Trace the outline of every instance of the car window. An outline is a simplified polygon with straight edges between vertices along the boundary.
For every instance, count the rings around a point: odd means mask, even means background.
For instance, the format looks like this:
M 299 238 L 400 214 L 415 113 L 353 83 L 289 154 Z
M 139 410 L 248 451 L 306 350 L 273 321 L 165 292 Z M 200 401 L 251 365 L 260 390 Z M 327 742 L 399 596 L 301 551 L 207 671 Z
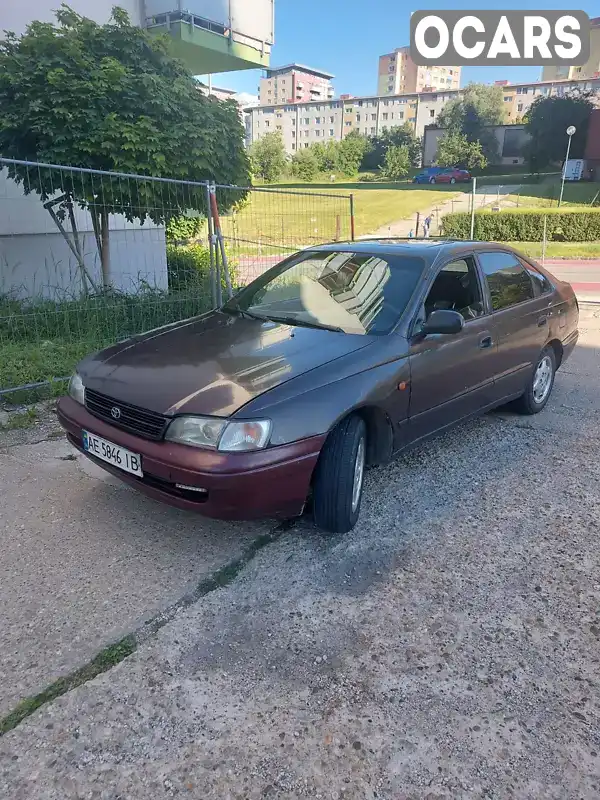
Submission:
M 484 314 L 484 307 L 479 283 L 473 257 L 467 257 L 450 262 L 442 268 L 436 277 L 429 291 L 424 304 L 424 316 L 425 320 L 434 310 L 448 309 L 458 311 L 467 322 Z
M 521 262 L 527 271 L 532 281 L 534 289 L 534 293 L 536 297 L 552 291 L 553 287 L 548 278 L 544 275 L 532 265 L 526 262 L 522 261 Z
M 335 251 L 303 251 L 282 262 L 251 283 L 226 305 L 224 310 L 237 309 L 272 319 L 285 319 L 316 326 L 341 328 L 345 333 L 382 335 L 390 332 L 404 311 L 421 277 L 425 262 L 419 257 L 398 255 Z
M 478 258 L 484 273 L 489 288 L 493 310 L 497 311 L 534 298 L 534 292 L 531 278 L 515 255 L 510 253 L 498 251 L 490 252 L 478 252 Z

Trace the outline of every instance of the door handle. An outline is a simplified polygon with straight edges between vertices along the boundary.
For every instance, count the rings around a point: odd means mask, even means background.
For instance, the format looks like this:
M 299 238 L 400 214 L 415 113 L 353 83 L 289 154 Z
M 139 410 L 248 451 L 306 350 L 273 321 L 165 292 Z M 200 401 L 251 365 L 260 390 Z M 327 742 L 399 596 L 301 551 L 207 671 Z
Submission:
M 547 315 L 542 315 L 542 316 L 538 318 L 538 324 L 537 322 L 538 327 L 542 327 L 547 324 L 547 319 L 548 319 Z
M 479 347 L 482 349 L 489 348 L 493 345 L 492 337 L 489 335 L 481 338 L 479 342 Z

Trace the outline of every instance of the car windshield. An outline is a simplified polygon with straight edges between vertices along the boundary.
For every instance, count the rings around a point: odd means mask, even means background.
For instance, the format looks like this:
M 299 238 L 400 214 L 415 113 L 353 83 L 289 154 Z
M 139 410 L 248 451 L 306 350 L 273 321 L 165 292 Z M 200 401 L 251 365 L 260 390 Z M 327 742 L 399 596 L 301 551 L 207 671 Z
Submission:
M 392 329 L 399 319 L 416 287 L 424 267 L 422 258 L 413 256 L 337 251 L 303 251 L 275 266 L 253 282 L 224 306 L 224 310 L 292 324 L 336 330 L 354 334 L 384 335 Z

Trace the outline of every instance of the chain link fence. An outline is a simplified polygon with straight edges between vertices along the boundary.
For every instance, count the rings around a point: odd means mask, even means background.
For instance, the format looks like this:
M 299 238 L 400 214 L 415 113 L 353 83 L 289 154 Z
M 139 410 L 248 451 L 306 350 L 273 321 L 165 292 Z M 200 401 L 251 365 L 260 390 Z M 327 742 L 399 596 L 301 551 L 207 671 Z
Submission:
M 65 379 L 83 355 L 136 334 L 205 312 L 292 252 L 321 242 L 353 238 L 353 202 L 349 194 L 220 185 L 12 160 L 0 158 L 0 401 L 18 401 L 24 391 L 63 392 Z

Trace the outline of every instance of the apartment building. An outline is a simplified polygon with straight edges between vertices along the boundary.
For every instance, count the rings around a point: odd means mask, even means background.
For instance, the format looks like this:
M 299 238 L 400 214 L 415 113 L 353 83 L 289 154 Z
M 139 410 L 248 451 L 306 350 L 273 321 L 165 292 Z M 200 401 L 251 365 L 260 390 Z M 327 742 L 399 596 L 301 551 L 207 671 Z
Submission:
M 573 66 L 544 66 L 542 73 L 542 81 L 563 80 L 573 80 L 600 77 L 600 16 L 590 20 L 591 24 L 590 39 L 590 57 L 586 63 L 582 66 L 577 67 Z
M 440 92 L 427 91 L 388 96 L 351 97 L 347 96 L 325 102 L 321 101 L 305 103 L 263 105 L 253 108 L 246 108 L 246 136 L 248 145 L 270 132 L 279 131 L 283 138 L 286 150 L 290 154 L 315 142 L 338 141 L 354 130 L 368 136 L 379 135 L 384 129 L 396 127 L 408 122 L 413 126 L 417 136 L 422 137 L 427 126 L 436 125 L 440 112 L 449 101 L 460 95 L 460 90 Z M 543 82 L 526 84 L 503 85 L 506 120 L 508 124 L 514 123 L 522 116 L 537 97 L 563 94 L 577 87 L 596 91 L 600 101 L 600 77 L 591 80 Z
M 456 90 L 460 88 L 461 67 L 447 67 L 435 66 L 425 67 L 416 65 L 410 56 L 410 47 L 401 47 L 391 53 L 380 56 L 379 60 L 378 81 L 378 95 L 395 95 L 405 93 L 418 93 L 431 90 Z
M 261 78 L 259 88 L 260 105 L 285 103 L 292 104 L 323 100 L 331 100 L 334 96 L 334 89 L 331 81 L 335 76 L 330 73 L 299 64 L 290 64 L 279 68 L 267 70 L 265 76 Z

